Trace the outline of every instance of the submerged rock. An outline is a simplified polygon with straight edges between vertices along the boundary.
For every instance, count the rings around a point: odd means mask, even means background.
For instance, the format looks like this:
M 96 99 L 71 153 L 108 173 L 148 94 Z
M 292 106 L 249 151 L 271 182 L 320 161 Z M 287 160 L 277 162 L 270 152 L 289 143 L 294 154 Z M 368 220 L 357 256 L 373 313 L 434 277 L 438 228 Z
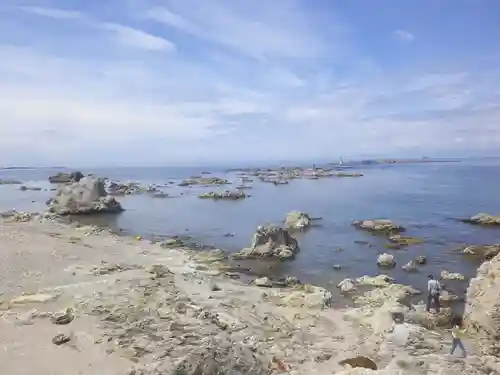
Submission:
M 84 176 L 82 172 L 78 171 L 73 171 L 75 172 L 67 173 L 63 173 L 61 172 L 49 177 L 49 182 L 52 183 L 64 183 L 77 182 L 81 180 Z
M 414 260 L 412 260 L 402 266 L 402 269 L 408 272 L 416 272 L 418 271 L 417 262 Z
M 396 264 L 395 260 L 393 255 L 385 253 L 381 254 L 380 254 L 377 259 L 377 265 L 380 267 L 387 267 L 394 268 Z
M 397 234 L 388 237 L 389 241 L 394 244 L 401 246 L 407 246 L 415 244 L 421 244 L 423 241 L 417 238 L 412 237 L 408 236 L 404 236 Z
M 485 213 L 479 213 L 467 219 L 462 220 L 463 222 L 472 224 L 489 226 L 490 225 L 500 225 L 500 218 L 499 216 L 495 216 Z
M 415 262 L 420 265 L 423 265 L 427 263 L 427 260 L 425 256 L 424 255 L 420 255 L 415 258 Z
M 43 189 L 40 187 L 32 187 L 24 185 L 21 185 L 19 189 L 19 190 L 24 191 L 40 191 Z
M 288 213 L 285 220 L 284 227 L 287 229 L 292 229 L 301 230 L 310 227 L 311 223 L 311 217 L 306 213 L 298 211 L 293 211 L 289 213 Z
M 356 282 L 361 285 L 370 286 L 382 287 L 386 287 L 394 283 L 394 279 L 389 276 L 382 274 L 372 277 L 374 276 L 369 276 L 365 275 L 361 277 L 356 279 Z
M 247 196 L 244 192 L 240 191 L 231 191 L 225 190 L 227 191 L 219 192 L 210 192 L 204 193 L 199 195 L 199 198 L 204 199 L 212 199 L 219 200 L 217 199 L 232 200 L 237 200 L 246 198 Z
M 386 219 L 372 219 L 374 220 L 355 221 L 351 224 L 357 228 L 367 230 L 375 232 L 401 232 L 405 230 L 405 228 L 401 226 L 396 224 L 390 220 Z
M 265 226 L 259 226 L 256 232 L 253 236 L 251 247 L 243 250 L 237 253 L 233 254 L 233 258 L 237 259 L 258 258 L 267 258 L 272 257 L 284 260 L 293 258 L 299 251 L 298 241 L 285 229 L 272 225 L 267 225 Z
M 106 194 L 103 180 L 91 176 L 87 176 L 78 181 L 66 186 L 61 186 L 58 190 L 55 197 L 47 202 L 49 206 L 49 212 L 61 215 L 98 214 L 99 213 L 117 213 L 123 211 L 122 206 L 112 197 Z

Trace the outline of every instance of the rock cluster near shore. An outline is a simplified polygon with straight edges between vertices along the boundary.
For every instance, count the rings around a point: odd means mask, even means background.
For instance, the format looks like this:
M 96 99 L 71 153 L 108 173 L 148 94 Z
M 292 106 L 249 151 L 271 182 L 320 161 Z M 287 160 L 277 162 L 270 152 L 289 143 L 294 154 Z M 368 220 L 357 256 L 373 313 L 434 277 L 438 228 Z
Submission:
M 225 190 L 227 191 L 219 192 L 210 192 L 204 193 L 199 195 L 199 198 L 204 199 L 212 199 L 216 200 L 220 199 L 225 200 L 237 200 L 246 198 L 247 196 L 244 192 L 240 191 L 233 191 Z
M 299 246 L 297 241 L 286 229 L 273 225 L 265 225 L 257 228 L 257 230 L 253 236 L 251 247 L 244 249 L 237 253 L 233 254 L 233 258 L 237 259 L 260 258 L 275 258 L 283 260 L 292 259 L 299 251 Z
M 72 171 L 74 172 L 67 173 L 61 172 L 49 177 L 49 182 L 52 183 L 68 183 L 77 182 L 81 180 L 84 176 L 82 172 L 78 171 Z
M 467 219 L 462 220 L 466 223 L 488 226 L 500 225 L 500 217 L 498 216 L 491 215 L 486 213 L 479 213 Z
M 111 196 L 107 195 L 103 180 L 91 176 L 86 176 L 78 181 L 68 185 L 61 186 L 58 190 L 55 197 L 46 202 L 49 207 L 49 212 L 59 215 L 76 215 L 85 214 L 108 213 L 117 213 L 123 211 L 122 205 Z

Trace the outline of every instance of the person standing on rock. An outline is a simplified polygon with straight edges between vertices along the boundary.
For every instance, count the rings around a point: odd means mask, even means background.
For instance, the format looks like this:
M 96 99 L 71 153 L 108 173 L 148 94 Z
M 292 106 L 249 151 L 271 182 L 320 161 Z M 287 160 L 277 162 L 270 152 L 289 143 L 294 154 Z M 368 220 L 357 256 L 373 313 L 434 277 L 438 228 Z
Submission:
M 462 324 L 462 319 L 458 317 L 455 317 L 452 322 L 453 327 L 451 331 L 452 337 L 452 347 L 449 355 L 453 355 L 454 351 L 458 346 L 462 351 L 464 359 L 467 355 L 466 350 L 461 339 L 464 335 L 466 330 L 461 328 Z
M 428 289 L 427 308 L 426 306 L 427 312 L 430 312 L 431 307 L 435 306 L 434 307 L 437 312 L 439 311 L 440 305 L 439 297 L 440 297 L 441 286 L 439 282 L 440 281 L 435 280 L 433 276 L 432 275 L 428 275 Z

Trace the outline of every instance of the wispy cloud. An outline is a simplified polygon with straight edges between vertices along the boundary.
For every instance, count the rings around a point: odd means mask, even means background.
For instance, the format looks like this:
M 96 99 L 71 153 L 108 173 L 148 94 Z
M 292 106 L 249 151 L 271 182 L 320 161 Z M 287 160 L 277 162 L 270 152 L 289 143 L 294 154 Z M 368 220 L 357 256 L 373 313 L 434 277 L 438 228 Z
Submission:
M 106 23 L 101 25 L 101 27 L 111 32 L 115 40 L 120 44 L 150 51 L 165 51 L 172 52 L 176 50 L 176 45 L 166 39 L 134 28 L 112 23 Z
M 395 37 L 399 40 L 405 42 L 411 42 L 415 40 L 415 35 L 407 30 L 399 29 L 394 32 Z
M 76 19 L 84 17 L 81 12 L 72 10 L 66 10 L 54 8 L 45 7 L 37 6 L 20 6 L 17 8 L 25 12 L 34 14 L 40 16 L 56 19 Z

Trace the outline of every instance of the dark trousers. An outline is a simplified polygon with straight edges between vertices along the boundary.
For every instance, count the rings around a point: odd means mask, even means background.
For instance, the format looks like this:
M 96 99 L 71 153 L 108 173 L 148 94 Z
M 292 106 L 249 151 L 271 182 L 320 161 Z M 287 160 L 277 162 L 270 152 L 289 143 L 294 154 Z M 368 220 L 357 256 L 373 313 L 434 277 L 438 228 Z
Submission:
M 428 312 L 431 308 L 435 308 L 437 312 L 440 308 L 439 296 L 439 293 L 434 295 L 431 295 L 429 292 L 427 300 L 427 310 Z
M 453 338 L 451 351 L 450 354 L 453 354 L 457 346 L 462 350 L 464 358 L 466 355 L 466 351 L 464 346 L 460 338 Z

